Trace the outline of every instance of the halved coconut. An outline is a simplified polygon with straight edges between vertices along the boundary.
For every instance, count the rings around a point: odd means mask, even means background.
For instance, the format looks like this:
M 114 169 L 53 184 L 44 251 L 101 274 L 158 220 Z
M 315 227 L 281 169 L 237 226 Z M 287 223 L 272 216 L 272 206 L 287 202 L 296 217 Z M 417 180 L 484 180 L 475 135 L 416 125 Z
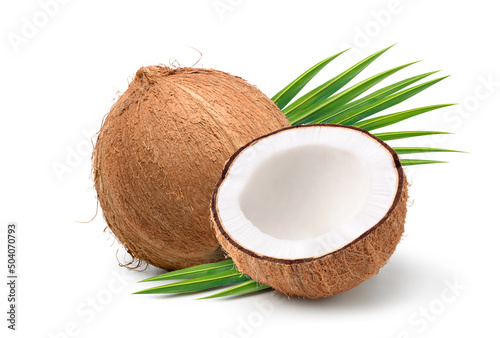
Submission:
M 376 274 L 394 252 L 404 230 L 407 195 L 407 182 L 397 155 L 388 145 L 364 130 L 353 127 L 329 124 L 318 124 L 285 128 L 256 139 L 239 149 L 227 163 L 213 194 L 211 209 L 217 239 L 243 273 L 285 294 L 313 298 L 331 296 L 348 290 Z

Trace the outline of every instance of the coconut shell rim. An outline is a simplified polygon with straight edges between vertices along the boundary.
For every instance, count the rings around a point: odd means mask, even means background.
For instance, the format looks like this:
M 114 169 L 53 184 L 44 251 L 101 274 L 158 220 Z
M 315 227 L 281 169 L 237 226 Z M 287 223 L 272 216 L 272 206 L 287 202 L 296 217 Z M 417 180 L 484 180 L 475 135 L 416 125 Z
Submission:
M 322 259 L 328 256 L 333 256 L 368 236 L 377 229 L 380 225 L 384 224 L 394 211 L 399 203 L 401 199 L 404 181 L 404 172 L 398 155 L 395 150 L 382 140 L 378 138 L 366 130 L 353 126 L 328 123 L 317 123 L 319 124 L 299 125 L 293 125 L 289 127 L 285 127 L 254 139 L 238 149 L 228 160 L 225 165 L 220 178 L 215 187 L 212 196 L 210 209 L 213 222 L 223 237 L 237 249 L 254 258 L 280 264 L 297 264 L 310 262 L 316 260 Z M 354 240 L 348 243 L 343 247 L 319 256 L 295 259 L 286 259 L 273 257 L 259 254 L 244 247 L 230 236 L 222 225 L 218 212 L 217 203 L 220 187 L 225 180 L 230 169 L 233 163 L 242 151 L 264 138 L 292 129 L 308 128 L 311 127 L 327 127 L 351 129 L 366 135 L 370 137 L 384 147 L 392 157 L 398 174 L 398 187 L 392 204 L 386 214 L 374 225 Z

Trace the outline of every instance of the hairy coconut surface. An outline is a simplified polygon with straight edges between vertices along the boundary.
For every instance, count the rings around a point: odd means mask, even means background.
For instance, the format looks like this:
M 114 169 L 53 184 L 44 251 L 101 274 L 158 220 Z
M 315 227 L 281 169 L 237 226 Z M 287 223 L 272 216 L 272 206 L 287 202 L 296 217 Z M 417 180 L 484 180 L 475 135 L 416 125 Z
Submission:
M 94 184 L 103 214 L 109 228 L 133 258 L 128 267 L 137 266 L 144 262 L 169 270 L 217 261 L 224 258 L 210 223 L 210 198 L 225 163 L 238 148 L 255 138 L 289 125 L 288 121 L 272 101 L 256 88 L 240 78 L 218 70 L 187 68 L 172 69 L 161 65 L 140 68 L 126 91 L 112 107 L 100 130 L 93 154 Z
M 214 228 L 219 241 L 241 271 L 261 283 L 268 285 L 284 294 L 310 298 L 326 297 L 347 291 L 375 275 L 393 253 L 403 234 L 407 199 L 407 181 L 397 155 L 387 144 L 363 130 L 352 127 L 332 125 L 310 125 L 286 128 L 254 140 L 237 151 L 228 162 L 214 192 L 211 207 Z M 301 217 L 300 213 L 315 208 L 322 201 L 309 194 L 311 184 L 319 183 L 315 189 L 322 191 L 323 178 L 319 176 L 318 181 L 301 174 L 301 169 L 295 171 L 297 180 L 307 181 L 306 185 L 297 184 L 289 189 L 279 183 L 279 176 L 275 177 L 276 189 L 286 189 L 284 195 L 276 194 L 280 199 L 267 201 L 278 208 L 283 206 L 281 201 L 296 193 L 295 188 L 305 191 L 302 197 L 305 204 L 311 199 L 315 201 L 302 210 L 300 204 L 284 210 L 293 215 L 274 219 L 275 227 L 283 227 L 272 232 L 267 224 L 257 229 L 262 220 L 250 220 L 244 210 L 249 198 L 244 195 L 249 188 L 242 181 L 255 185 L 259 179 L 268 179 L 255 169 L 243 169 L 249 166 L 241 163 L 249 153 L 263 154 L 264 150 L 275 146 L 270 139 L 280 134 L 304 128 L 318 129 L 318 136 L 323 128 L 333 128 L 357 133 L 371 144 L 356 144 L 358 137 L 347 136 L 345 145 L 371 157 L 371 164 L 376 166 L 384 161 L 390 163 L 381 167 L 388 173 L 379 172 L 380 179 L 372 181 L 372 188 L 378 190 L 386 207 L 372 224 L 369 215 L 361 215 L 357 222 L 353 222 L 354 228 L 365 220 L 367 226 L 359 230 L 341 229 L 345 224 L 338 224 L 320 234 L 287 225 L 291 219 Z M 286 144 L 299 143 L 290 132 L 290 138 L 283 137 Z M 289 145 L 283 145 L 293 150 L 288 154 L 305 156 Z M 309 165 L 322 165 L 328 162 L 323 158 Z M 321 230 L 320 226 L 312 224 L 312 219 L 310 224 L 303 222 L 303 228 L 310 226 Z M 230 205 L 238 193 L 240 206 Z M 261 208 L 265 207 L 254 197 L 254 203 Z M 391 188 L 385 194 L 383 184 Z M 286 203 L 295 203 L 293 195 Z M 382 158 L 375 156 L 377 152 L 382 152 Z M 254 154 L 253 163 L 260 162 Z M 292 229 L 293 234 L 287 233 L 286 228 Z M 344 194 L 349 194 L 349 188 L 345 188 Z M 253 171 L 253 175 L 247 175 L 246 171 Z M 343 192 L 333 189 L 334 193 L 338 194 Z M 343 178 L 335 178 L 342 184 Z M 265 164 L 259 167 L 270 169 Z M 260 148 L 252 149 L 258 143 Z M 365 210 L 375 210 L 370 206 Z M 271 218 L 272 212 L 266 211 Z M 344 171 L 347 177 L 350 172 Z M 293 235 L 302 232 L 298 237 Z M 234 208 L 242 210 L 226 210 Z M 309 133 L 315 138 L 315 133 Z

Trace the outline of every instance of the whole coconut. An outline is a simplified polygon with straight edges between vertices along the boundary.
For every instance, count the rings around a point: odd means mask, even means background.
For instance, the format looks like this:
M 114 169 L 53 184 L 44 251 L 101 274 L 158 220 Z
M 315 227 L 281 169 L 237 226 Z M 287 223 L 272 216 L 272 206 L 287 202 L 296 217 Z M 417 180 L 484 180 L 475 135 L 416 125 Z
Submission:
M 126 91 L 112 107 L 103 124 L 93 152 L 93 170 L 95 187 L 105 220 L 113 233 L 134 259 L 128 266 L 147 263 L 169 270 L 218 261 L 224 257 L 211 227 L 209 207 L 212 193 L 225 163 L 238 148 L 260 136 L 289 125 L 287 119 L 271 100 L 255 87 L 240 78 L 221 71 L 206 69 L 184 68 L 173 69 L 163 66 L 151 66 L 140 68 Z

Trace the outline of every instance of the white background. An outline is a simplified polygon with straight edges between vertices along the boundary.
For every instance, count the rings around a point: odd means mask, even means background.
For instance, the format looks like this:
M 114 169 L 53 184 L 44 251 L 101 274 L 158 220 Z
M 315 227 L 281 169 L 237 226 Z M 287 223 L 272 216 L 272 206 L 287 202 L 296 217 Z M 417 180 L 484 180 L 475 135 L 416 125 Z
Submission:
M 49 0 L 2 1 L 0 8 L 1 35 L 0 206 L 1 241 L 0 270 L 6 277 L 5 230 L 7 222 L 19 223 L 19 295 L 18 332 L 6 330 L 7 291 L 5 277 L 0 277 L 0 331 L 2 337 L 202 336 L 207 337 L 324 336 L 347 337 L 442 337 L 499 336 L 498 239 L 500 235 L 498 216 L 498 140 L 500 76 L 499 20 L 494 1 L 411 0 L 317 1 L 212 0 L 198 1 L 61 1 L 48 7 Z M 316 85 L 372 53 L 394 43 L 398 43 L 357 78 L 362 79 L 388 68 L 419 59 L 425 60 L 393 76 L 394 81 L 436 69 L 453 76 L 395 108 L 390 112 L 437 103 L 460 103 L 456 107 L 435 111 L 388 128 L 392 130 L 446 130 L 457 134 L 441 138 L 424 138 L 392 143 L 462 149 L 471 154 L 447 154 L 424 157 L 449 160 L 449 164 L 415 167 L 410 170 L 412 206 L 409 210 L 405 237 L 387 266 L 377 276 L 345 294 L 320 300 L 284 299 L 270 292 L 232 299 L 194 301 L 195 296 L 155 296 L 129 295 L 145 286 L 134 282 L 160 272 L 154 268 L 142 273 L 119 268 L 115 254 L 120 246 L 101 230 L 106 227 L 100 213 L 91 223 L 77 223 L 91 220 L 97 208 L 90 175 L 90 139 L 114 101 L 124 91 L 138 67 L 177 60 L 183 67 L 195 64 L 201 50 L 203 56 L 198 66 L 220 69 L 241 76 L 271 96 L 312 64 L 349 46 L 354 48 L 345 56 L 334 61 L 319 75 Z M 68 169 L 62 173 L 53 168 L 62 166 Z M 117 256 L 121 261 L 125 257 L 120 249 Z M 96 308 L 89 306 L 95 298 Z

